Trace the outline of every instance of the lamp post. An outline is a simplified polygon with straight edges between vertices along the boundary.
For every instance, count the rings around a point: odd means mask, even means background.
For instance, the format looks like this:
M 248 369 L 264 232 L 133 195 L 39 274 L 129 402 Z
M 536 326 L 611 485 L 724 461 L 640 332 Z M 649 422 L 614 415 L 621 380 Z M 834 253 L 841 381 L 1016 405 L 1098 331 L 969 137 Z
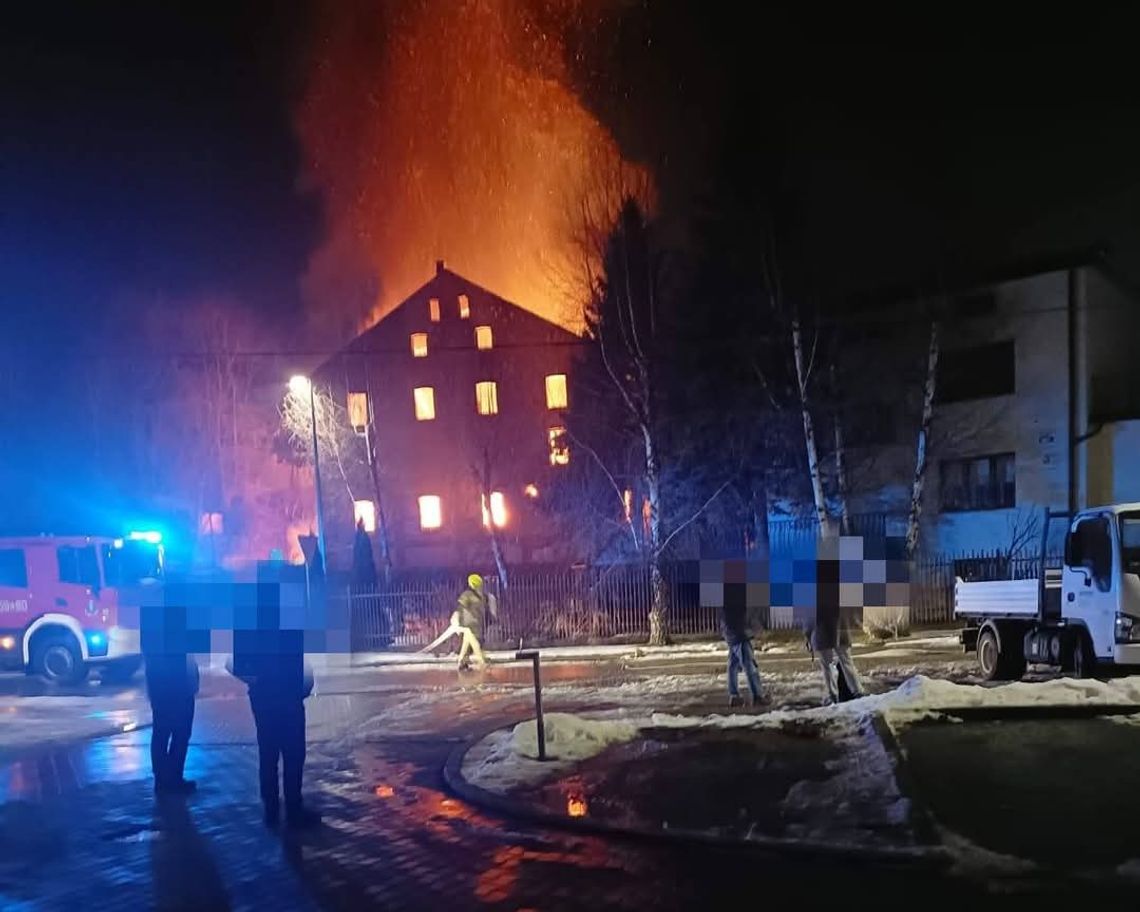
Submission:
M 319 462 L 319 450 L 316 411 L 314 385 L 310 379 L 303 375 L 294 375 L 289 382 L 290 393 L 299 398 L 307 394 L 310 408 L 311 430 L 314 466 L 318 547 L 322 558 L 322 567 L 327 566 L 327 556 L 325 544 L 325 525 L 323 519 L 323 504 L 321 478 Z

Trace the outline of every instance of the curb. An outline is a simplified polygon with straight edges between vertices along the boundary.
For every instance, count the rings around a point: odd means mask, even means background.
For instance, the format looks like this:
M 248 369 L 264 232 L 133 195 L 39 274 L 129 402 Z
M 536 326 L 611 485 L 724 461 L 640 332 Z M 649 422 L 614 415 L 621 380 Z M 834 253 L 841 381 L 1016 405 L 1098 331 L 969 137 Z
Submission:
M 524 821 L 578 835 L 609 836 L 633 841 L 678 846 L 696 846 L 749 855 L 764 854 L 824 859 L 855 864 L 874 864 L 939 869 L 947 867 L 951 860 L 940 846 L 911 849 L 874 848 L 850 844 L 772 837 L 734 838 L 685 829 L 655 829 L 622 826 L 584 817 L 568 817 L 482 788 L 466 780 L 462 773 L 462 763 L 470 749 L 489 734 L 514 726 L 496 725 L 451 749 L 442 771 L 443 779 L 450 791 L 464 801 L 507 818 Z

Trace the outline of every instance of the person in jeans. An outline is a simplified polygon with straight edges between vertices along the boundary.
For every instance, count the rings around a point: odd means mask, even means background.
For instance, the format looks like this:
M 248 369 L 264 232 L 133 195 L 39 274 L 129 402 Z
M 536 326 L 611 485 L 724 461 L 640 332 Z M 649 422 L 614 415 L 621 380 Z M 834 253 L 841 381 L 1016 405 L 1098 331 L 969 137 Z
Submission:
M 724 587 L 724 596 L 722 612 L 722 630 L 728 649 L 727 682 L 730 706 L 740 706 L 742 701 L 738 685 L 738 673 L 743 669 L 750 692 L 750 706 L 764 701 L 758 669 L 752 645 L 745 584 L 726 583 Z
M 864 696 L 863 686 L 850 654 L 852 609 L 843 609 L 840 604 L 840 565 L 837 548 L 834 560 L 829 551 L 825 551 L 816 562 L 816 604 L 814 621 L 808 625 L 807 638 L 820 666 L 824 683 L 824 705 L 838 704 L 843 696 L 840 691 L 837 674 L 842 675 L 850 698 Z

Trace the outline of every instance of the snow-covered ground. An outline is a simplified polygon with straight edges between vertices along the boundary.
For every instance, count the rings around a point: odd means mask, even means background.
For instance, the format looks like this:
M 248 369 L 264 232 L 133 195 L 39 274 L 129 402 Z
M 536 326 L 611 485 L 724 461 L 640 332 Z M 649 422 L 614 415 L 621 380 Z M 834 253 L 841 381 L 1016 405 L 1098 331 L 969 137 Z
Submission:
M 580 715 L 558 713 L 546 718 L 552 761 L 541 763 L 534 758 L 534 720 L 491 734 L 468 750 L 461 772 L 469 782 L 493 792 L 522 797 L 545 782 L 570 774 L 578 761 L 601 754 L 608 746 L 651 736 L 654 729 L 692 730 L 715 729 L 755 730 L 810 726 L 834 745 L 838 758 L 827 763 L 827 777 L 806 776 L 789 789 L 780 806 L 789 837 L 857 844 L 895 839 L 909 826 L 910 803 L 899 788 L 895 772 L 896 761 L 875 730 L 874 717 L 881 716 L 895 728 L 932 717 L 951 718 L 956 710 L 983 707 L 1002 708 L 1140 705 L 1140 677 L 1104 681 L 1064 679 L 990 686 L 956 683 L 919 674 L 892 690 L 831 707 L 781 709 L 759 714 L 687 714 L 652 710 L 653 699 L 693 686 L 693 676 L 655 678 L 653 691 L 647 693 L 643 681 L 606 689 L 619 706 L 623 695 L 631 697 L 620 709 Z M 943 839 L 962 873 L 1021 874 L 1031 869 L 1021 860 L 997 856 L 951 833 Z M 1140 725 L 1140 713 L 1126 719 Z

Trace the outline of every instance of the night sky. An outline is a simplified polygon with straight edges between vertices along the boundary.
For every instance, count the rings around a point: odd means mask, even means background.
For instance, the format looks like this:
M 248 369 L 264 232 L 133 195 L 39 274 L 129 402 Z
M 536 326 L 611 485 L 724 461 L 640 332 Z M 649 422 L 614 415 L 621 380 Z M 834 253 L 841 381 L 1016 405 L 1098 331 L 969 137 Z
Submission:
M 1134 214 L 1140 201 L 1140 133 L 1129 23 L 1090 13 L 1063 21 L 1005 20 L 958 5 L 924 10 L 926 18 L 832 19 L 737 13 L 710 3 L 621 2 L 561 33 L 576 91 L 615 137 L 626 157 L 647 165 L 657 178 L 663 214 L 681 227 L 711 210 L 746 227 L 771 217 L 813 293 L 841 301 L 846 294 L 942 276 L 947 282 L 1014 261 L 1103 244 L 1124 274 L 1140 282 L 1140 231 Z M 45 397 L 61 409 L 49 419 L 6 412 L 7 426 L 63 425 L 88 344 L 109 315 L 206 293 L 231 296 L 280 325 L 303 326 L 302 276 L 324 229 L 319 191 L 306 183 L 293 118 L 306 81 L 314 9 L 298 3 L 284 16 L 278 4 L 184 4 L 74 4 L 8 12 L 0 42 L 0 377 L 37 368 Z M 0 485 L 27 478 L 27 446 L 0 448 Z M 47 465 L 60 440 L 47 435 L 33 448 L 35 464 Z

